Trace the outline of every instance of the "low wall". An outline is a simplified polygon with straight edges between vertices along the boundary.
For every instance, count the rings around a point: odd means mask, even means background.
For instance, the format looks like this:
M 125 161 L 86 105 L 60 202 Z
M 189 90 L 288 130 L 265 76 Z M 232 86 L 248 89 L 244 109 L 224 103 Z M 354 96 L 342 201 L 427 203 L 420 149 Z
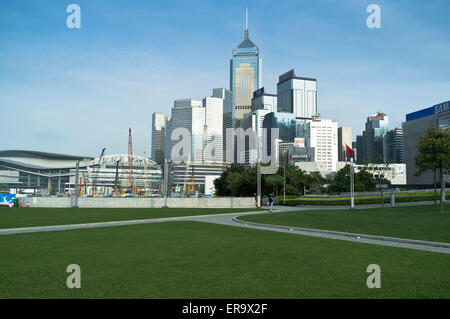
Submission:
M 167 206 L 171 208 L 250 208 L 255 207 L 254 199 L 250 197 L 236 197 L 232 198 L 167 198 Z M 164 204 L 164 198 L 108 198 L 80 197 L 78 200 L 78 207 L 83 208 L 162 208 Z M 24 206 L 29 202 L 30 207 L 72 207 L 72 198 L 68 197 L 30 197 L 24 202 Z

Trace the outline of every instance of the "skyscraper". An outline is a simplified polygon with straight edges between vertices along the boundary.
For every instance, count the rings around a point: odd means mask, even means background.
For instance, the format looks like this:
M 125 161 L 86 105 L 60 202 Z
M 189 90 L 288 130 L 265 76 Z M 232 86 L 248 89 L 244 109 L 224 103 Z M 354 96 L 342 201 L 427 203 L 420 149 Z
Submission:
M 389 131 L 384 135 L 383 140 L 383 145 L 384 161 L 394 163 L 403 163 L 403 131 L 401 127 L 397 127 Z
M 316 119 L 314 120 L 307 120 L 303 132 L 307 133 L 304 135 L 306 147 L 307 146 L 315 149 L 314 155 L 315 161 L 319 163 L 326 171 L 336 171 L 338 156 L 338 136 L 337 123 L 328 119 Z
M 224 100 L 219 97 L 205 97 L 202 102 L 205 109 L 205 125 L 203 141 L 205 143 L 204 150 L 204 160 L 212 161 L 217 162 L 223 162 L 223 108 Z
M 370 162 L 371 163 L 380 163 L 384 162 L 383 141 L 383 136 L 388 130 L 389 117 L 385 113 L 377 112 L 367 118 L 367 121 L 365 125 L 365 130 L 363 131 L 362 140 L 360 137 L 360 146 L 358 145 L 358 163 Z M 360 147 L 362 147 L 361 151 Z M 358 136 L 357 141 L 358 143 Z
M 233 112 L 232 116 L 234 124 L 238 126 L 239 122 L 245 114 L 251 111 L 253 92 L 262 87 L 261 72 L 261 64 L 262 64 L 259 53 L 259 49 L 249 38 L 248 25 L 246 16 L 246 28 L 244 34 L 244 40 L 239 43 L 232 51 L 232 58 L 230 61 L 230 89 L 232 92 L 232 98 Z
M 152 116 L 152 139 L 151 156 L 152 160 L 159 164 L 163 163 L 165 158 L 165 137 L 166 133 L 165 132 L 166 124 L 169 119 L 164 113 L 154 112 Z
M 205 108 L 203 105 L 202 100 L 190 99 L 178 99 L 180 100 L 175 100 L 171 118 L 171 131 L 173 132 L 179 128 L 183 128 L 187 130 L 191 136 L 191 144 L 190 150 L 183 150 L 183 156 L 189 161 L 201 162 L 203 159 L 203 148 L 204 144 L 203 141 L 205 125 Z M 172 140 L 171 144 L 172 148 L 177 142 Z M 176 135 L 175 140 L 178 138 Z
M 245 163 L 249 163 L 252 164 L 256 162 L 257 158 L 257 154 L 258 146 L 262 157 L 263 144 L 264 140 L 263 130 L 263 126 L 264 120 L 266 115 L 272 112 L 268 109 L 257 109 L 249 113 L 247 113 L 241 121 L 241 128 L 245 131 L 250 128 L 255 131 L 256 137 L 258 140 L 255 141 L 254 149 L 250 151 L 250 142 L 248 141 L 245 142 L 245 153 L 246 151 L 245 159 Z
M 278 112 L 283 112 L 294 113 L 297 119 L 312 119 L 317 113 L 317 80 L 312 78 L 298 77 L 295 74 L 293 69 L 279 76 L 279 81 L 277 85 L 277 104 Z
M 252 111 L 259 110 L 257 109 L 262 109 L 269 110 L 269 112 L 277 112 L 277 96 L 278 95 L 265 93 L 264 86 L 253 93 L 252 104 Z
M 223 101 L 223 107 L 222 122 L 223 129 L 222 133 L 223 139 L 223 159 L 226 163 L 226 156 L 227 152 L 232 152 L 233 148 L 233 140 L 228 142 L 226 138 L 226 131 L 229 127 L 229 129 L 234 129 L 233 117 L 234 111 L 233 113 L 232 95 L 231 91 L 227 89 L 223 88 L 214 88 L 212 97 L 221 98 Z

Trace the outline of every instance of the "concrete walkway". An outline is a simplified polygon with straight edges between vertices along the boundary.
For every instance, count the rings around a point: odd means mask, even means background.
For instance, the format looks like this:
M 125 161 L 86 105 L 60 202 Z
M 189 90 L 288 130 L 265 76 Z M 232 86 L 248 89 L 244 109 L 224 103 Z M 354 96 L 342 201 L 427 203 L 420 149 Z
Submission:
M 242 227 L 270 231 L 284 232 L 292 234 L 342 240 L 354 242 L 412 249 L 450 254 L 450 244 L 446 243 L 432 242 L 379 236 L 314 229 L 272 225 L 260 224 L 238 220 L 237 217 L 258 214 L 269 214 L 266 212 L 257 211 L 253 212 L 222 214 L 218 214 L 194 216 L 176 217 L 122 221 L 104 222 L 64 225 L 29 227 L 22 228 L 0 229 L 0 235 L 53 231 L 108 227 L 165 222 L 180 221 L 193 221 L 218 224 L 237 227 Z M 325 209 L 322 207 L 297 207 L 278 207 L 275 213 L 279 212 L 309 210 L 314 209 Z M 358 209 L 365 209 L 373 207 L 358 207 Z M 326 209 L 336 209 L 336 207 L 326 207 Z

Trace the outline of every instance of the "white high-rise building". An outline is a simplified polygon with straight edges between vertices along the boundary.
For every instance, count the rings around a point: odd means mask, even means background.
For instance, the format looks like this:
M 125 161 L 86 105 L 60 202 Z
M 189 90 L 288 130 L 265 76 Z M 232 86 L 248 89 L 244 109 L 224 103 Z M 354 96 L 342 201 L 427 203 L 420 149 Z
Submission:
M 244 131 L 251 127 L 255 132 L 258 139 L 256 143 L 255 147 L 258 147 L 258 143 L 259 141 L 260 156 L 262 156 L 264 140 L 263 141 L 264 136 L 263 131 L 263 123 L 265 116 L 269 113 L 271 113 L 271 109 L 257 109 L 249 113 L 247 113 L 241 121 L 241 127 Z M 257 159 L 257 150 L 250 151 L 246 146 L 245 151 L 246 152 L 245 159 L 246 163 L 255 163 Z
M 205 123 L 205 109 L 203 106 L 202 100 L 192 99 L 178 99 L 180 100 L 175 100 L 171 118 L 171 129 L 172 133 L 179 128 L 186 128 L 191 136 L 191 145 L 190 154 L 183 154 L 181 155 L 186 156 L 189 161 L 203 161 L 203 139 Z M 170 141 L 172 149 L 176 145 L 178 136 L 175 136 L 175 140 Z
M 205 143 L 204 150 L 204 160 L 212 161 L 217 162 L 223 162 L 223 108 L 224 100 L 219 97 L 205 97 L 202 102 L 205 109 L 205 122 L 203 142 Z
M 325 170 L 330 172 L 336 170 L 338 159 L 338 137 L 337 122 L 326 119 L 319 120 L 318 118 L 313 120 L 306 120 L 302 123 L 297 123 L 297 135 L 301 138 L 305 138 L 305 146 L 314 148 L 314 156 L 315 162 Z
M 223 140 L 223 161 L 226 162 L 226 155 L 228 151 L 232 155 L 234 149 L 233 144 L 234 141 L 227 142 L 226 137 L 226 133 L 227 129 L 235 129 L 233 118 L 233 114 L 232 93 L 230 90 L 223 88 L 214 88 L 212 97 L 222 98 L 223 102 L 223 106 L 222 123 L 223 128 L 222 132 Z
M 196 99 L 181 99 L 175 100 L 171 118 L 167 125 L 171 132 L 167 137 L 166 145 L 170 145 L 172 149 L 179 143 L 179 136 L 174 136 L 172 141 L 171 136 L 177 129 L 182 128 L 186 129 L 191 136 L 191 140 L 190 155 L 184 154 L 184 149 L 181 155 L 184 157 L 188 155 L 188 160 L 192 162 L 212 162 L 223 163 L 223 133 L 224 127 L 223 123 L 224 105 L 231 105 L 231 97 L 228 90 L 224 89 L 214 89 L 213 93 L 214 97 L 206 97 L 202 100 Z M 168 158 L 174 158 L 169 156 Z

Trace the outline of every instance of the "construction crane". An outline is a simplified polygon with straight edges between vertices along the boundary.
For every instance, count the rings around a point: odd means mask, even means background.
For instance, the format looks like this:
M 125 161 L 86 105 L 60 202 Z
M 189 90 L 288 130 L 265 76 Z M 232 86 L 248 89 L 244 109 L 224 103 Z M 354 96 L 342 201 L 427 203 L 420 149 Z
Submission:
M 97 178 L 95 174 L 95 163 L 93 163 L 92 173 L 93 177 L 93 194 L 95 197 L 96 188 Z M 99 158 L 98 166 L 102 165 L 101 164 L 101 161 L 104 154 L 106 148 L 103 148 L 101 154 Z
M 78 195 L 81 195 L 82 193 L 82 177 L 79 178 L 78 191 Z
M 153 194 L 157 186 L 160 185 L 157 183 L 159 182 L 155 183 L 151 191 L 151 194 Z

